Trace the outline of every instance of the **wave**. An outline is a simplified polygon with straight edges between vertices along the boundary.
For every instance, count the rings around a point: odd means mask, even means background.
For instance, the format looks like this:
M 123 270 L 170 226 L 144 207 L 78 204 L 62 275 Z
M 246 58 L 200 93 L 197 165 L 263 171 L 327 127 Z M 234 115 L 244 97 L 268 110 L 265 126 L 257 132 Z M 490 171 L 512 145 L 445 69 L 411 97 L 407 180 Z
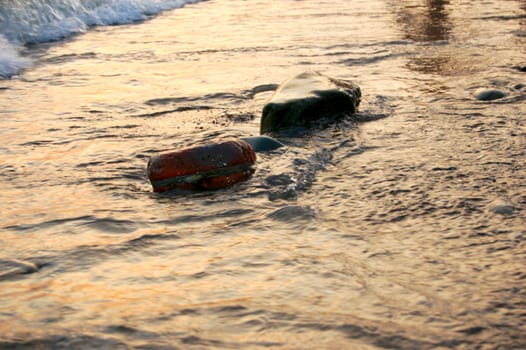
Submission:
M 18 45 L 8 42 L 6 38 L 0 34 L 0 79 L 4 79 L 16 74 L 23 69 L 27 68 L 31 65 L 31 61 L 29 59 L 25 58 L 20 55 L 21 47 Z
M 30 60 L 23 57 L 21 53 L 23 45 L 60 40 L 85 31 L 92 26 L 125 24 L 144 20 L 164 11 L 182 7 L 187 4 L 196 3 L 203 0 L 2 0 L 0 8 L 0 78 L 6 78 L 19 73 L 23 69 L 30 66 Z

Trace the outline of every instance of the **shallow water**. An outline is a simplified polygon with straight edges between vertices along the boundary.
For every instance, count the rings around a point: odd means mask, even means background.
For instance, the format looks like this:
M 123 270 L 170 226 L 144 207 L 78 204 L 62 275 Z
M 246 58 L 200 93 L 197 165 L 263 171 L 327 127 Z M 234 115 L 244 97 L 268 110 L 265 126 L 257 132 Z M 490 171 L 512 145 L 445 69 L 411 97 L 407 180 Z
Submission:
M 2 184 L 0 226 L 0 348 L 201 348 L 520 349 L 526 346 L 525 280 L 526 192 L 526 72 L 526 1 L 484 1 L 317 1 L 211 0 L 165 12 L 145 22 L 110 27 L 99 26 L 59 42 L 34 44 L 21 50 L 20 57 L 33 65 L 11 79 L 0 80 L 0 180 Z M 359 116 L 301 135 L 279 138 L 287 147 L 259 154 L 253 178 L 223 191 L 153 194 L 144 167 L 152 154 L 224 138 L 258 135 L 261 109 L 277 84 L 308 68 L 336 77 L 356 80 L 364 93 Z M 495 88 L 508 93 L 504 99 L 486 102 L 475 99 L 478 89 Z

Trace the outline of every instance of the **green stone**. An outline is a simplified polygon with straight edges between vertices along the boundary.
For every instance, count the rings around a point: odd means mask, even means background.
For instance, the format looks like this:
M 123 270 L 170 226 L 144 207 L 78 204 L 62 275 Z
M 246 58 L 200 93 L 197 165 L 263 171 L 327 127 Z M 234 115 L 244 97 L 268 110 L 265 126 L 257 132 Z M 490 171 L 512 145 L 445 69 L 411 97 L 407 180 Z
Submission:
M 499 90 L 493 89 L 489 89 L 487 90 L 483 90 L 477 93 L 476 96 L 477 100 L 485 101 L 489 101 L 498 99 L 506 97 L 508 95 L 504 92 Z

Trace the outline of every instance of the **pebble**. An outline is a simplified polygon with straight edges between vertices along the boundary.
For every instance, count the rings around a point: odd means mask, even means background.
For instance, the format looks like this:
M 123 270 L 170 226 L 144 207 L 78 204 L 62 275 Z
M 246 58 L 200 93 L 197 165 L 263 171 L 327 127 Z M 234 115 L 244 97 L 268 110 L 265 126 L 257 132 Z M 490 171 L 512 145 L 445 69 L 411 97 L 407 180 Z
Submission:
M 502 200 L 498 200 L 493 203 L 492 209 L 490 210 L 496 214 L 505 215 L 513 215 L 516 209 L 514 205 L 508 202 Z
M 503 98 L 507 96 L 507 93 L 504 92 L 496 89 L 486 89 L 478 92 L 476 95 L 477 100 L 485 101 L 489 101 L 498 99 Z

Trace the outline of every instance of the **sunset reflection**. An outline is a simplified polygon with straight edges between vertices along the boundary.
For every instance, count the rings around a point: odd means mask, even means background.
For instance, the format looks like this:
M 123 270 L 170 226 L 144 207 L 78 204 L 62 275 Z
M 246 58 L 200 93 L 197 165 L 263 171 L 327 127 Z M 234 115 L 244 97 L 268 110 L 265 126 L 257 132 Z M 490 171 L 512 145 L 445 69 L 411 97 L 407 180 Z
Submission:
M 526 74 L 519 68 L 526 65 L 526 0 L 288 0 L 138 0 L 0 0 L 0 233 L 0 349 L 275 349 L 524 349 L 526 181 Z M 325 119 L 326 109 L 312 111 L 313 125 L 270 135 L 284 145 L 276 150 L 257 150 L 252 177 L 220 189 L 153 192 L 146 167 L 157 154 L 261 135 L 261 113 L 279 85 L 305 71 L 319 71 L 334 81 L 349 80 L 360 87 L 361 101 L 357 113 L 338 113 L 338 119 Z M 196 164 L 212 157 L 201 156 L 182 166 L 194 170 L 185 179 L 203 176 Z M 499 100 L 478 100 L 477 90 L 502 91 Z M 293 90 L 325 95 L 302 78 Z
M 450 36 L 452 25 L 448 13 L 450 6 L 450 0 L 425 0 L 411 3 L 414 6 L 408 6 L 407 2 L 403 2 L 404 7 L 400 2 L 397 2 L 398 6 L 393 4 L 396 9 L 397 17 L 397 21 L 404 32 L 405 39 L 417 42 L 431 42 L 435 41 L 448 40 Z

